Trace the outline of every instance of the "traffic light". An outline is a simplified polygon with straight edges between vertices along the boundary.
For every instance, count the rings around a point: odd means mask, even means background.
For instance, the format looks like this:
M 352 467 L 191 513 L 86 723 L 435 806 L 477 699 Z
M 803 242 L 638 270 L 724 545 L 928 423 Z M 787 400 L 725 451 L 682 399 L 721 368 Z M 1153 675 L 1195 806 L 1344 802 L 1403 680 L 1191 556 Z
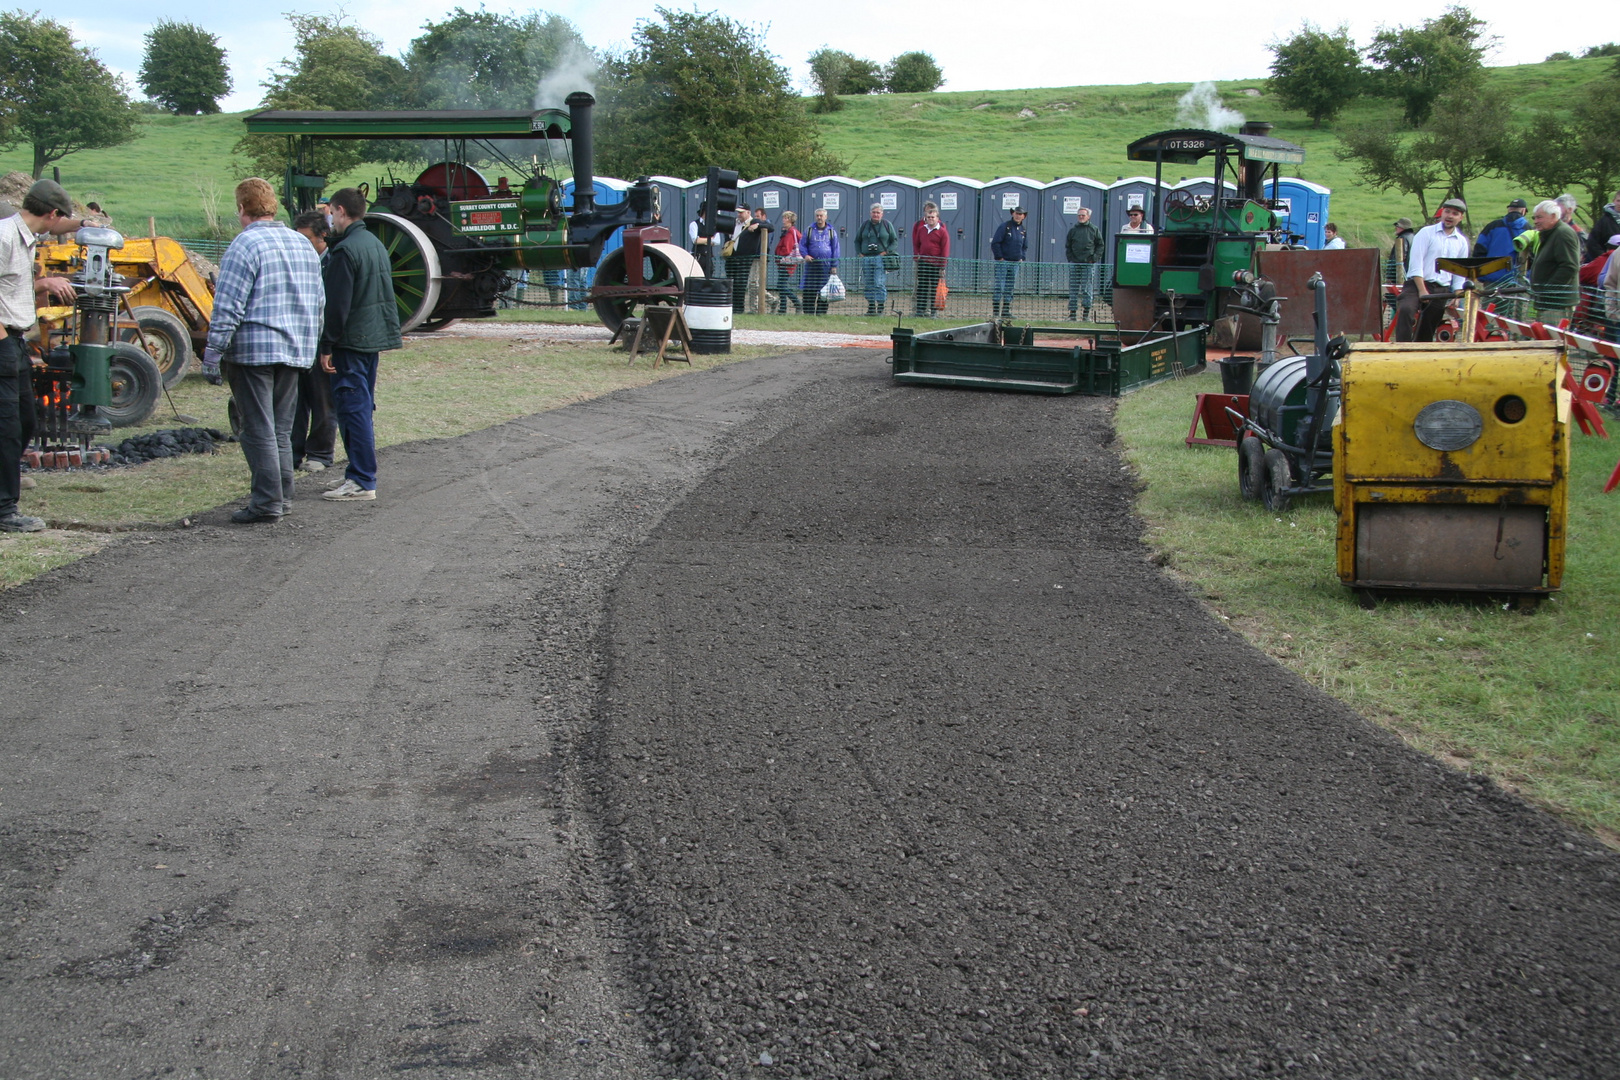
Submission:
M 730 235 L 735 228 L 739 198 L 738 171 L 710 167 L 707 174 L 703 217 L 699 232 L 707 237 L 718 234 Z

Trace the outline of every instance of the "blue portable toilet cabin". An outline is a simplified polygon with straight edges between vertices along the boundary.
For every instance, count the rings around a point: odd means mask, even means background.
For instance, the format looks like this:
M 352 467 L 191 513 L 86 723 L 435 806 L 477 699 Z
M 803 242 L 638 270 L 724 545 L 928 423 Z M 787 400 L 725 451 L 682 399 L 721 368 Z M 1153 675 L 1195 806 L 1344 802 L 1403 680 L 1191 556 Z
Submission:
M 871 205 L 876 204 L 882 207 L 885 221 L 894 227 L 899 237 L 896 251 L 903 256 L 898 270 L 890 272 L 890 287 L 910 288 L 914 283 L 914 269 L 911 260 L 907 257 L 910 253 L 910 233 L 913 226 L 921 217 L 921 181 L 912 178 L 888 175 L 875 178 L 861 185 L 859 192 L 859 219 L 851 233 L 851 242 L 860 225 L 869 219 Z
M 850 178 L 841 176 L 822 176 L 806 182 L 804 186 L 803 207 L 799 228 L 807 233 L 818 208 L 827 210 L 828 223 L 839 235 L 840 254 L 847 254 L 865 213 L 860 206 L 860 183 Z
M 745 182 L 740 185 L 740 195 L 743 203 L 750 208 L 761 207 L 766 210 L 768 219 L 774 228 L 779 229 L 783 211 L 792 211 L 801 223 L 798 227 L 802 230 L 805 216 L 803 208 L 804 182 L 796 179 L 772 175 Z M 779 233 L 773 233 L 773 239 Z
M 1162 201 L 1162 190 L 1157 187 L 1153 178 L 1141 176 L 1121 178 L 1108 186 L 1107 252 L 1104 261 L 1110 264 L 1114 261 L 1115 247 L 1113 237 L 1127 222 L 1127 211 L 1132 205 L 1144 207 L 1147 219 L 1159 232 L 1161 224 L 1156 218 L 1157 203 Z M 1160 193 L 1160 198 L 1156 200 L 1155 193 Z
M 648 177 L 658 191 L 661 223 L 670 229 L 673 242 L 684 245 L 684 237 L 681 232 L 687 219 L 686 212 L 686 197 L 690 181 L 662 175 Z
M 1287 231 L 1302 236 L 1304 246 L 1314 250 L 1320 250 L 1326 242 L 1325 227 L 1329 219 L 1330 188 L 1297 178 L 1282 177 L 1276 185 L 1266 184 L 1264 192 L 1267 197 L 1284 204 L 1285 208 L 1277 211 Z
M 1091 223 L 1103 233 L 1107 249 L 1107 188 L 1100 183 L 1085 177 L 1073 176 L 1058 178 L 1041 188 L 1041 227 L 1039 260 L 1044 263 L 1067 263 L 1066 242 L 1069 229 L 1075 224 L 1078 210 L 1083 206 L 1092 210 Z M 1043 282 L 1043 288 L 1066 290 L 1068 286 L 1067 271 L 1059 266 L 1051 281 Z
M 625 201 L 630 183 L 611 177 L 595 176 L 593 181 L 595 203 L 599 206 L 614 205 Z M 623 248 L 622 229 L 617 229 L 605 240 L 602 251 L 602 258 L 612 251 Z M 562 183 L 562 205 L 565 211 L 572 211 L 574 203 L 574 180 L 570 178 Z M 577 283 L 589 288 L 594 281 L 595 267 L 586 267 L 575 272 L 580 276 Z M 570 297 L 577 302 L 571 306 L 584 303 L 578 297 Z
M 973 262 L 979 250 L 979 203 L 984 184 L 980 181 L 958 176 L 941 176 L 923 183 L 918 210 L 918 221 L 922 216 L 922 203 L 931 201 L 938 205 L 941 223 L 949 232 L 951 242 L 950 259 L 946 279 L 950 287 L 968 287 L 977 285 Z

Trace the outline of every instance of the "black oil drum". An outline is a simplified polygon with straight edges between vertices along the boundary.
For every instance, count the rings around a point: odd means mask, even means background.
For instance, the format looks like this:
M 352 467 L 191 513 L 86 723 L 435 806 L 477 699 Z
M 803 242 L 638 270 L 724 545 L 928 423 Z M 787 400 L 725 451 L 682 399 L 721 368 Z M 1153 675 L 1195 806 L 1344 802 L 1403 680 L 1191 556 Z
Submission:
M 700 354 L 722 354 L 730 352 L 732 331 L 732 281 L 728 278 L 688 277 L 685 283 L 685 320 L 691 333 L 693 351 Z

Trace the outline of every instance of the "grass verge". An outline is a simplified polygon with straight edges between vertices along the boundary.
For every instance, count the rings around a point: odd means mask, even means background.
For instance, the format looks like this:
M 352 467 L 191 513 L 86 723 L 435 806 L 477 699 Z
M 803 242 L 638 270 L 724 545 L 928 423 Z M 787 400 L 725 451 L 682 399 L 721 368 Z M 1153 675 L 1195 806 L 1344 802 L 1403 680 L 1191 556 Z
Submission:
M 628 366 L 623 353 L 591 343 L 533 344 L 499 340 L 452 338 L 409 338 L 404 348 L 383 358 L 375 433 L 381 447 L 423 439 L 452 437 L 624 388 L 645 385 L 689 370 L 685 364 L 667 364 L 654 371 L 647 359 Z M 23 494 L 21 511 L 47 519 L 47 532 L 0 538 L 0 587 L 11 586 L 100 549 L 115 532 L 168 525 L 246 495 L 250 477 L 243 457 L 233 444 L 218 453 L 162 460 L 128 468 L 33 473 L 39 487 Z M 171 392 L 174 409 L 197 420 L 199 426 L 228 430 L 227 391 L 192 375 Z M 694 370 L 784 351 L 758 346 L 735 346 L 728 356 L 694 356 Z M 185 425 L 162 398 L 150 424 L 119 430 L 118 437 Z
M 1373 611 L 1362 610 L 1337 578 L 1334 562 L 1336 516 L 1328 495 L 1304 500 L 1282 517 L 1239 499 L 1235 450 L 1183 445 L 1195 392 L 1220 390 L 1218 377 L 1205 374 L 1192 380 L 1159 384 L 1121 400 L 1116 427 L 1144 487 L 1139 502 L 1149 541 L 1222 620 L 1310 682 L 1399 734 L 1410 744 L 1462 769 L 1483 773 L 1620 846 L 1620 691 L 1615 674 L 1615 643 L 1620 640 L 1620 553 L 1611 540 L 1620 533 L 1620 498 L 1600 494 L 1620 443 L 1574 435 L 1567 567 L 1563 590 L 1530 616 L 1501 609 L 1500 605 L 1388 600 Z

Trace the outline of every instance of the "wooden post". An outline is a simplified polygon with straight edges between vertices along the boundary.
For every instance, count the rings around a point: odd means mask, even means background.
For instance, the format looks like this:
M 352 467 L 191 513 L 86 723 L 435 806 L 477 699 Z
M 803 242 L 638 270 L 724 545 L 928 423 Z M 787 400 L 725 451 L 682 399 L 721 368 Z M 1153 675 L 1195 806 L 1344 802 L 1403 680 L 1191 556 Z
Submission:
M 151 216 L 149 219 L 149 238 L 156 238 L 155 216 Z
M 767 297 L 771 247 L 769 240 L 770 235 L 767 231 L 761 241 L 761 248 L 758 258 L 758 276 L 759 280 L 757 310 L 758 314 L 763 315 L 768 313 L 768 301 Z

